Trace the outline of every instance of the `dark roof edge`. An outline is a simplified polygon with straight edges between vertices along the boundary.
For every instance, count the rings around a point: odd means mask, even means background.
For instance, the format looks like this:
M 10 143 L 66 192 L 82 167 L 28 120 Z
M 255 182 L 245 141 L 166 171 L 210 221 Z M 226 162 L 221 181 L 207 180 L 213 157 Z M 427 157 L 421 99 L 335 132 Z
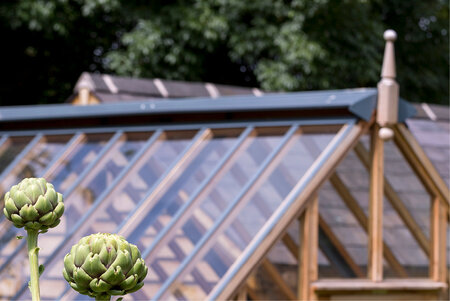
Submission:
M 13 122 L 25 120 L 29 121 L 36 120 L 47 120 L 69 118 L 104 117 L 115 116 L 152 115 L 165 114 L 184 114 L 230 112 L 247 112 L 281 110 L 305 110 L 324 109 L 328 110 L 339 109 L 349 109 L 357 103 L 377 95 L 376 89 L 355 89 L 353 90 L 339 90 L 270 94 L 266 94 L 260 97 L 252 96 L 236 96 L 220 97 L 215 99 L 207 98 L 191 98 L 159 100 L 143 101 L 85 106 L 76 106 L 64 104 L 23 106 L 24 107 L 6 107 L 0 109 L 0 122 Z M 357 117 L 364 118 L 367 113 L 361 114 L 356 110 Z

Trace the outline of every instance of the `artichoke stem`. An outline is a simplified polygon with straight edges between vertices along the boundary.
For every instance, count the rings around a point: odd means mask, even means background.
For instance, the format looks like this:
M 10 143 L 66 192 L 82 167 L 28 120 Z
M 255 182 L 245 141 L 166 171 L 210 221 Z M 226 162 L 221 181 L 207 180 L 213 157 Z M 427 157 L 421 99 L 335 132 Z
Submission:
M 33 301 L 40 301 L 39 277 L 38 251 L 37 243 L 38 237 L 38 230 L 28 230 L 27 233 L 28 254 L 29 258 L 30 272 L 30 289 Z

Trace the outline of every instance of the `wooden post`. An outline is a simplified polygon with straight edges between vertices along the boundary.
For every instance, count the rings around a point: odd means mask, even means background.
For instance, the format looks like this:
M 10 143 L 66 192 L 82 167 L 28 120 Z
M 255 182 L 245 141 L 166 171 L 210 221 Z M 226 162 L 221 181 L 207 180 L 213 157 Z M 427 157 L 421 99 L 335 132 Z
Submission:
M 382 220 L 383 211 L 383 141 L 378 134 L 379 127 L 376 123 L 373 128 L 371 140 L 371 158 L 370 179 L 369 214 L 369 224 L 368 261 L 368 277 L 373 281 L 381 281 L 383 278 L 383 237 L 382 233 L 383 225 L 383 218 Z
M 430 212 L 431 216 L 430 233 L 431 242 L 430 263 L 429 272 L 430 270 L 430 276 L 433 281 L 445 282 L 447 277 L 447 267 L 446 248 L 447 244 L 446 240 L 447 232 L 447 208 L 438 197 L 433 197 Z
M 301 216 L 299 222 L 300 247 L 299 254 L 299 269 L 298 273 L 299 277 L 298 284 L 298 296 L 299 300 L 316 300 L 315 296 L 310 284 L 318 279 L 318 265 L 317 261 L 318 245 L 318 196 L 316 192 L 312 197 L 311 203 L 310 203 Z

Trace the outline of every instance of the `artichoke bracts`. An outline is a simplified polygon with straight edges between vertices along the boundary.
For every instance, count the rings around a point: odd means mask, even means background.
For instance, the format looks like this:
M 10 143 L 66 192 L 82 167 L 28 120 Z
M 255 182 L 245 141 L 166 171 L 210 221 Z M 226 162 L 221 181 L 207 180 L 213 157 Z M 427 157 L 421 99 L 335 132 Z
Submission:
M 52 228 L 58 225 L 61 217 L 64 211 L 64 207 L 62 194 L 56 192 L 52 184 L 48 183 L 44 178 L 26 178 L 18 184 L 13 186 L 5 195 L 5 204 L 4 213 L 7 218 L 12 221 L 15 227 L 19 228 L 24 227 L 26 231 L 33 230 L 42 232 L 46 232 L 48 228 Z
M 145 264 L 138 249 L 135 245 L 129 243 L 121 236 L 113 234 L 101 233 L 97 233 L 82 238 L 71 250 L 64 258 L 64 268 L 63 272 L 64 278 L 68 281 L 72 288 L 80 293 L 94 297 L 98 300 L 110 300 L 111 295 L 123 295 L 137 291 L 144 285 L 143 281 L 147 274 L 148 269 Z

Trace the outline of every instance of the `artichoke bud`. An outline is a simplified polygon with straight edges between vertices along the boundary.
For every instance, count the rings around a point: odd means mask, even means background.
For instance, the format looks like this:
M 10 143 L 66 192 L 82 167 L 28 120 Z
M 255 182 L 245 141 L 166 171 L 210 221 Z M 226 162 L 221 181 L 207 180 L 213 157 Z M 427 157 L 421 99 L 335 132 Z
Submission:
M 18 184 L 13 186 L 5 195 L 5 207 L 3 211 L 7 219 L 13 222 L 14 226 L 20 228 L 25 226 L 25 230 L 38 230 L 44 233 L 49 228 L 57 226 L 64 211 L 64 207 L 62 194 L 56 192 L 52 184 L 48 183 L 44 178 L 26 178 Z
M 64 257 L 64 268 L 63 272 L 64 278 L 68 281 L 72 288 L 82 294 L 88 295 L 92 297 L 99 297 L 107 295 L 123 295 L 134 292 L 141 288 L 148 271 L 137 247 L 127 242 L 123 237 L 114 234 L 99 233 L 84 237 L 70 250 L 72 251 Z

